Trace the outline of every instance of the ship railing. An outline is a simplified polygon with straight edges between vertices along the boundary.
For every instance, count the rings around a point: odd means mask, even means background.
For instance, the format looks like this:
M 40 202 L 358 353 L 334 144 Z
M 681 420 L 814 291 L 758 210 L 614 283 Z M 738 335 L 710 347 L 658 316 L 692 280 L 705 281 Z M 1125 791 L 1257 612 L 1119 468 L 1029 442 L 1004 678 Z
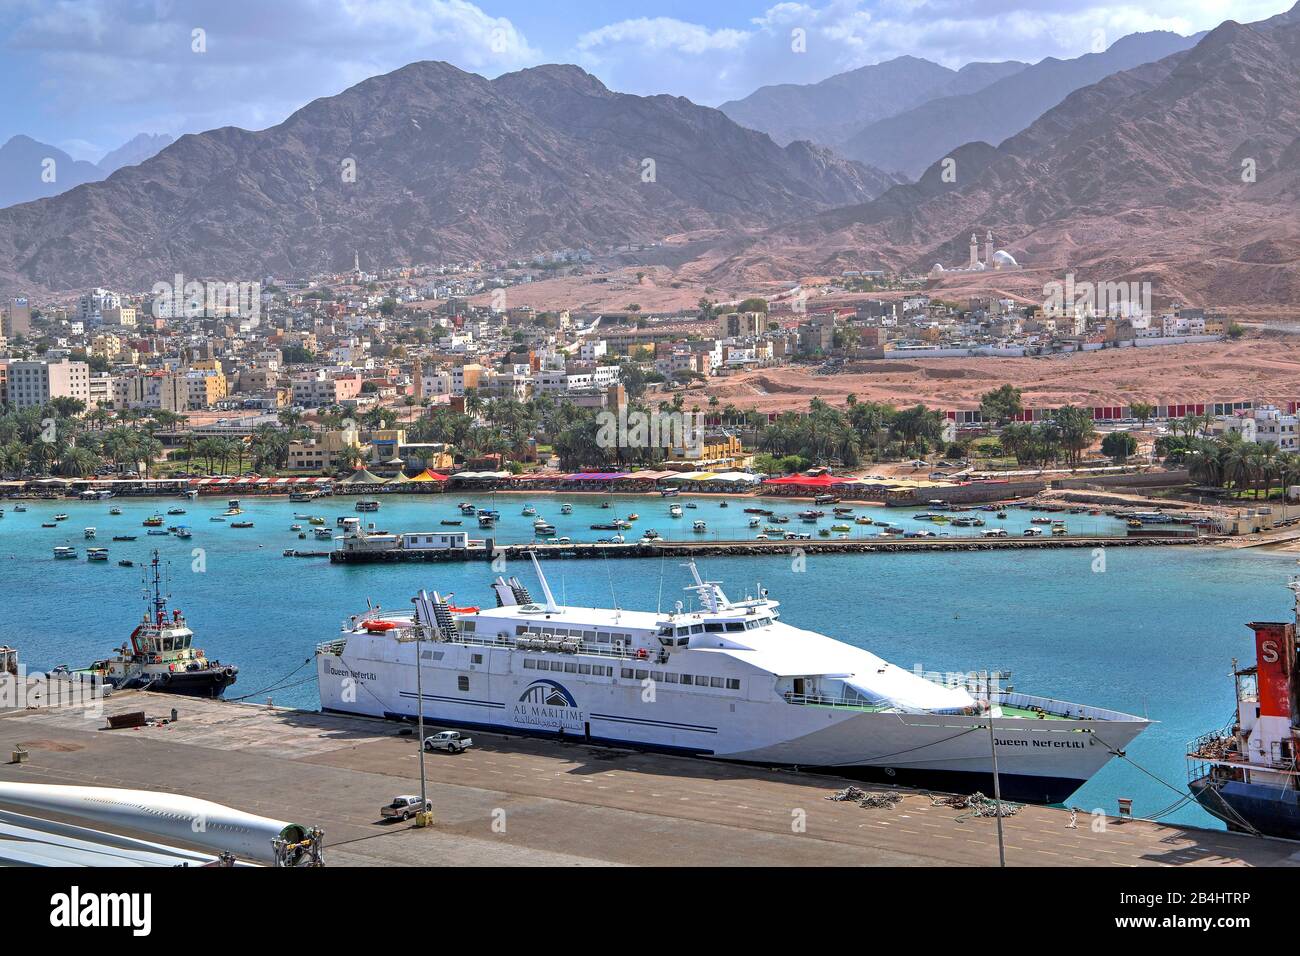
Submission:
M 323 654 L 329 654 L 337 656 L 341 655 L 346 646 L 346 639 L 337 639 L 332 641 L 322 642 L 316 646 L 316 652 L 318 655 Z
M 663 659 L 660 654 L 648 652 L 639 656 L 636 648 L 626 647 L 620 650 L 607 646 L 588 642 L 558 641 L 544 641 L 539 638 L 529 639 L 527 635 L 521 635 L 523 642 L 512 636 L 490 639 L 478 637 L 461 632 L 453 643 L 492 647 L 508 647 L 516 650 L 569 655 L 595 656 L 609 659 L 650 661 Z
M 841 696 L 798 694 L 791 692 L 787 692 L 782 695 L 786 702 L 793 705 L 834 707 L 865 711 L 878 712 L 884 710 L 883 706 L 872 704 L 861 697 L 851 698 Z

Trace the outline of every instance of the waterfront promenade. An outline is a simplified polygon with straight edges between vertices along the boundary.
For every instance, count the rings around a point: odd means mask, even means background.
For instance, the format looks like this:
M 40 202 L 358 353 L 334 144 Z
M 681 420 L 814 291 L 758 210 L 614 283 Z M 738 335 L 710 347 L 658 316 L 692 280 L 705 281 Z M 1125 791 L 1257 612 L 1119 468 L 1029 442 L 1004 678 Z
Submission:
M 418 793 L 418 756 L 413 736 L 401 736 L 398 724 L 255 705 L 192 700 L 128 691 L 106 701 L 106 713 L 137 711 L 164 718 L 177 708 L 177 723 L 110 732 L 102 718 L 87 719 L 80 710 L 0 711 L 0 751 L 7 755 L 19 743 L 30 753 L 26 762 L 0 764 L 0 780 L 153 789 L 187 794 L 270 816 L 324 827 L 327 865 L 997 865 L 996 821 L 934 804 L 927 793 L 899 789 L 902 801 L 889 809 L 869 809 L 825 799 L 850 780 L 555 741 L 474 732 L 475 748 L 459 756 L 428 754 L 426 765 L 436 825 L 428 831 L 378 819 L 379 807 L 398 793 Z M 1209 830 L 1106 818 L 1096 827 L 1087 807 L 1072 830 L 1065 810 L 1031 806 L 1004 820 L 1008 866 L 1293 866 L 1300 860 L 1300 845 Z

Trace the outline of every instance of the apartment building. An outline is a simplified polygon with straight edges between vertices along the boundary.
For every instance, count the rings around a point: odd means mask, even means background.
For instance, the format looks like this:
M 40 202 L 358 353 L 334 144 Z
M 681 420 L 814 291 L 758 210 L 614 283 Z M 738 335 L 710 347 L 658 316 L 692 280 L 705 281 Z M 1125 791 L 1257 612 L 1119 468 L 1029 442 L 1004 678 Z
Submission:
M 64 360 L 58 362 L 36 361 L 10 361 L 7 382 L 9 402 L 17 408 L 41 407 L 53 399 L 60 397 L 74 398 L 90 404 L 89 367 L 87 363 Z

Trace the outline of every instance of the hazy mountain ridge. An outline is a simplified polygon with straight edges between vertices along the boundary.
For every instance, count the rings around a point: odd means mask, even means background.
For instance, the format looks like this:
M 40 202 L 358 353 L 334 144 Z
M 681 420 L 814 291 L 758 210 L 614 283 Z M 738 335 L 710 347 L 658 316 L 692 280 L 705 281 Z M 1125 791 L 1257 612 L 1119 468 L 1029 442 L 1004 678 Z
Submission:
M 780 84 L 762 87 L 747 97 L 722 104 L 719 109 L 741 125 L 768 133 L 779 145 L 802 139 L 833 146 L 851 137 L 865 125 L 909 109 L 933 98 L 973 92 L 1028 67 L 1017 60 L 997 63 L 970 63 L 956 71 L 916 56 L 902 56 L 881 63 L 841 73 L 814 84 Z

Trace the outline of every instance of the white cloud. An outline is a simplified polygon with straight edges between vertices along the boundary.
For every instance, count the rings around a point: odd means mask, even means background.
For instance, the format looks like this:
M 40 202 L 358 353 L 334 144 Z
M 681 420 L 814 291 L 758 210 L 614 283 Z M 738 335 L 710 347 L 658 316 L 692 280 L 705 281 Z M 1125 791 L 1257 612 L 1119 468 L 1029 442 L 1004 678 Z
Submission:
M 700 54 L 721 51 L 734 51 L 745 44 L 751 36 L 746 31 L 734 29 L 709 30 L 701 26 L 666 17 L 625 20 L 582 35 L 578 41 L 578 49 L 591 50 L 607 45 L 630 44 L 649 51 L 673 51 L 690 54 Z

